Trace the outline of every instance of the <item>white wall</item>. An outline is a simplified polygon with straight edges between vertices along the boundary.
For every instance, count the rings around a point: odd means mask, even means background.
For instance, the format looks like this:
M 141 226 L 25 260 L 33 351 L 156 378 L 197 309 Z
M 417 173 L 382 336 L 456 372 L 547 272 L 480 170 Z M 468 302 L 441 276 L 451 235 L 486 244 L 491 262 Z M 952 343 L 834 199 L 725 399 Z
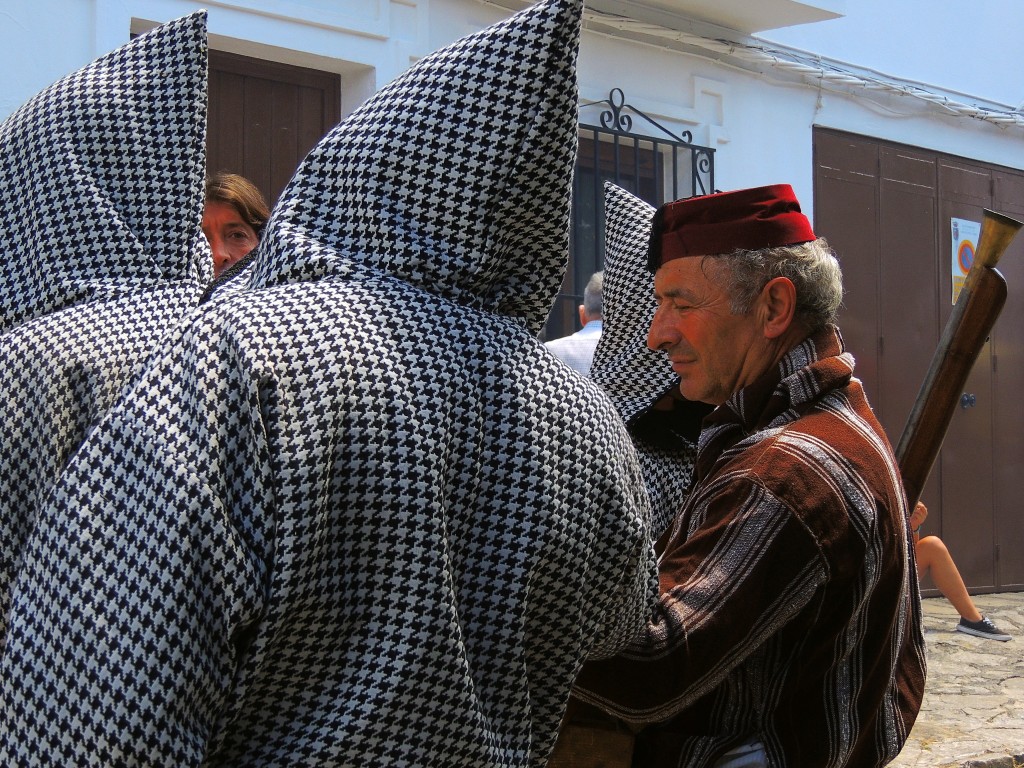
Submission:
M 132 34 L 206 8 L 211 46 L 218 49 L 342 74 L 344 115 L 430 50 L 427 35 L 430 0 L 216 0 L 208 3 L 195 0 L 7 0 L 0 8 L 0 63 L 6 75 L 0 86 L 0 118 L 5 117 L 42 88 L 128 41 Z
M 593 101 L 607 98 L 612 88 L 622 88 L 628 102 L 676 132 L 690 130 L 696 143 L 716 148 L 716 188 L 727 189 L 777 182 L 791 182 L 809 213 L 813 187 L 812 128 L 819 125 L 1017 168 L 1024 168 L 1024 129 L 995 126 L 972 118 L 947 116 L 937 107 L 917 100 L 854 89 L 846 92 L 799 84 L 767 67 L 759 74 L 703 57 L 585 31 L 580 60 L 581 98 Z M 217 0 L 208 6 L 212 47 L 342 74 L 344 115 L 424 54 L 510 14 L 486 0 Z M 1012 47 L 1000 47 L 1024 26 L 1024 4 L 1010 0 L 976 0 L 968 17 L 951 0 L 860 0 L 846 4 L 848 18 L 763 34 L 826 55 L 952 88 L 977 88 L 994 98 L 1023 100 L 1024 67 L 1018 66 Z M 128 40 L 130 34 L 206 6 L 195 0 L 7 0 L 0 8 L 0 63 L 6 75 L 0 83 L 0 115 L 4 116 L 46 85 Z M 956 39 L 992 33 L 991 44 L 978 42 L 969 62 L 959 55 Z M 983 32 L 974 31 L 979 21 L 991 27 Z M 997 7 L 1011 12 L 1005 17 L 996 14 Z M 908 39 L 918 29 L 923 39 Z
M 95 56 L 94 3 L 71 0 L 34 0 L 30 2 L 14 2 L 9 0 L 0 5 L 0 72 L 4 73 L 0 83 L 0 117 L 5 117 L 38 92 L 56 80 L 90 62 Z
M 677 134 L 689 129 L 695 143 L 716 149 L 715 186 L 723 190 L 783 182 L 792 184 L 801 198 L 811 198 L 811 119 L 813 115 L 813 98 L 798 89 L 784 88 L 781 96 L 754 75 L 721 67 L 711 61 L 645 45 L 586 34 L 584 38 L 580 60 L 581 96 L 587 101 L 606 99 L 612 87 L 622 88 L 628 102 Z M 637 122 L 634 131 L 651 132 Z
M 812 133 L 814 126 L 823 126 L 1024 169 L 1024 130 L 1000 128 L 971 118 L 945 116 L 939 109 L 923 102 L 855 91 L 847 94 L 788 83 L 783 80 L 741 71 L 701 58 L 640 45 L 586 37 L 581 58 L 582 89 L 586 98 L 605 98 L 611 86 L 623 88 L 629 102 L 668 125 L 693 131 L 695 142 L 716 148 L 716 187 L 724 190 L 777 182 L 791 183 L 810 214 L 813 188 Z

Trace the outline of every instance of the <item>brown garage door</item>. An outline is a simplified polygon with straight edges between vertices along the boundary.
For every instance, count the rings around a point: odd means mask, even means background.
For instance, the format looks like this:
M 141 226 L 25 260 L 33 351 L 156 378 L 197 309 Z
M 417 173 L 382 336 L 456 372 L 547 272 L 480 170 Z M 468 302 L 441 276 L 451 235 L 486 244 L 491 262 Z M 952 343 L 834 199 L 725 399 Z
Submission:
M 952 310 L 951 219 L 981 220 L 984 207 L 1019 217 L 1024 211 L 1024 172 L 827 129 L 816 129 L 814 136 L 815 164 L 815 230 L 831 242 L 842 261 L 847 291 L 840 322 L 869 397 L 894 445 L 898 442 L 942 330 Z M 1024 473 L 1024 410 L 1017 405 L 1024 383 L 1024 238 L 1017 238 L 1000 263 L 1011 293 L 1007 304 L 967 383 L 966 393 L 974 396 L 972 407 L 958 409 L 922 497 L 932 511 L 924 532 L 939 534 L 949 546 L 969 588 L 975 592 L 1024 588 L 1024 565 L 1017 555 L 1024 543 L 1019 485 Z

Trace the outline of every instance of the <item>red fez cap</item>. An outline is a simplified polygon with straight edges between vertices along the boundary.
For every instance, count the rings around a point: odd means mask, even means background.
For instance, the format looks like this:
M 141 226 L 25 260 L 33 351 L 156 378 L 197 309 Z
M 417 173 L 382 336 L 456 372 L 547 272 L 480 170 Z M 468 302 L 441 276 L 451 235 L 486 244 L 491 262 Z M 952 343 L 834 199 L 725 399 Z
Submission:
M 723 254 L 739 250 L 753 250 L 804 243 L 817 239 L 808 220 L 803 213 L 790 185 L 780 184 L 688 198 L 669 203 L 658 209 L 653 222 L 649 256 L 649 268 L 653 271 L 666 262 L 683 257 Z

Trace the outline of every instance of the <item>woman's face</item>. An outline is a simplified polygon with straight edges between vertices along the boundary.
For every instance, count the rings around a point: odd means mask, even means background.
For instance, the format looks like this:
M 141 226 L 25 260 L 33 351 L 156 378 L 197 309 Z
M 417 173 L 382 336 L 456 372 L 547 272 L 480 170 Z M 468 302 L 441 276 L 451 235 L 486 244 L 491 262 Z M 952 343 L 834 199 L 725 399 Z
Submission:
M 202 229 L 212 249 L 214 266 L 214 276 L 217 277 L 233 264 L 249 253 L 258 243 L 258 237 L 255 231 L 243 218 L 236 208 L 231 204 L 215 201 L 206 201 L 202 222 Z

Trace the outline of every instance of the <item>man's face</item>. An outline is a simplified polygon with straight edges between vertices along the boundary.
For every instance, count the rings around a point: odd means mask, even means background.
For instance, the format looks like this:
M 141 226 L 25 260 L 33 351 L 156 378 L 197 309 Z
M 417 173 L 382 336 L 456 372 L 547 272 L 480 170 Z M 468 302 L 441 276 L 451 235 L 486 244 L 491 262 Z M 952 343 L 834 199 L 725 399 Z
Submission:
M 669 261 L 657 270 L 654 280 L 657 309 L 648 334 L 647 347 L 666 352 L 681 380 L 680 390 L 687 399 L 717 405 L 724 403 L 733 393 L 755 380 L 764 370 L 765 340 L 755 308 L 743 315 L 734 315 L 730 309 L 731 298 L 721 284 L 713 279 L 717 271 L 716 265 L 699 257 L 686 257 Z

